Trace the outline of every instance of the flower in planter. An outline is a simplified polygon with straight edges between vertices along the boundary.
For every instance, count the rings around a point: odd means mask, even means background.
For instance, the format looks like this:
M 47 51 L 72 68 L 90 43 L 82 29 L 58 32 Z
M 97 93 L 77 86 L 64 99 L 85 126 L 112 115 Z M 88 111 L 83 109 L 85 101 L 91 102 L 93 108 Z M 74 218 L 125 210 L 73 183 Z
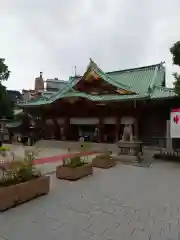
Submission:
M 11 149 L 5 146 L 1 146 L 0 149 L 0 155 L 5 156 L 7 155 L 7 152 L 11 151 L 9 150 Z
M 72 157 L 68 159 L 64 159 L 63 164 L 63 166 L 65 166 L 73 168 L 79 167 L 85 164 L 85 163 L 81 158 L 80 156 L 75 156 L 73 157 Z
M 1 146 L 0 149 L 0 151 L 10 151 L 10 148 L 6 146 Z
M 89 148 L 89 144 L 86 142 L 81 142 L 81 143 L 80 147 L 81 151 L 87 151 Z M 89 156 L 88 158 L 88 154 L 87 156 L 83 156 L 84 162 L 88 162 Z
M 97 159 L 110 159 L 112 154 L 112 152 L 110 151 L 106 151 L 101 154 L 96 156 Z
M 0 180 L 0 187 L 4 186 L 8 186 L 16 184 L 30 180 L 41 176 L 41 174 L 35 167 L 32 162 L 33 156 L 32 154 L 29 155 L 24 157 L 23 162 L 22 160 L 18 160 L 10 161 L 5 169 L 5 170 L 1 176 L 2 177 Z

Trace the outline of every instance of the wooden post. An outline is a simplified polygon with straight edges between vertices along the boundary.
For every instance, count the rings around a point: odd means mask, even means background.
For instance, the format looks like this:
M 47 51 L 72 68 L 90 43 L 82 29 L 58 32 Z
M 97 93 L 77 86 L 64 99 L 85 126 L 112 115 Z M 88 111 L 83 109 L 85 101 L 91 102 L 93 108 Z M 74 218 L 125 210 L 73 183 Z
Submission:
M 103 124 L 103 118 L 99 118 L 99 122 L 98 127 L 99 131 L 98 142 L 103 142 L 104 141 L 104 137 Z
M 120 139 L 118 138 L 120 138 L 119 133 L 120 135 L 120 119 L 118 118 L 116 118 L 115 132 L 115 140 L 117 143 Z
M 64 123 L 64 140 L 68 140 L 69 136 L 70 120 L 70 118 L 68 117 L 66 117 Z
M 139 131 L 138 127 L 139 121 L 138 117 L 135 118 L 134 127 L 134 136 L 136 140 L 138 139 L 139 135 Z

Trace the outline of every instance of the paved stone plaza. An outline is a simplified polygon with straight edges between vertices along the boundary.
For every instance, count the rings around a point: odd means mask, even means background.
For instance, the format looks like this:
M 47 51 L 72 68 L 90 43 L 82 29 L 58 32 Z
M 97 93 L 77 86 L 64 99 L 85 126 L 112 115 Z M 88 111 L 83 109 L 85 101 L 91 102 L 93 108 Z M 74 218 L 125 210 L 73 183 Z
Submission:
M 49 195 L 41 197 L 0 214 L 0 239 L 13 240 L 18 240 L 22 239 L 30 240 L 34 239 L 45 240 L 75 240 L 108 240 L 130 239 L 144 240 L 149 239 L 153 240 L 164 239 L 178 239 L 178 235 L 180 231 L 180 165 L 170 163 L 158 162 L 154 162 L 150 168 L 136 167 L 125 165 L 119 163 L 116 167 L 106 170 L 95 169 L 94 175 L 75 182 L 71 182 L 55 179 L 55 175 L 51 175 L 51 190 Z

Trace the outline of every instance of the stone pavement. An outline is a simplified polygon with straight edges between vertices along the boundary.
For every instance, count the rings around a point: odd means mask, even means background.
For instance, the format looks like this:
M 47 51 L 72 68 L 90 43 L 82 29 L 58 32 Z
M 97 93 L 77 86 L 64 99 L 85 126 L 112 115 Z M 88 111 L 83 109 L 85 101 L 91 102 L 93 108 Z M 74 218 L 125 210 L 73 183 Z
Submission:
M 71 182 L 55 179 L 55 175 L 51 175 L 51 189 L 49 195 L 41 197 L 0 214 L 0 239 L 13 240 L 30 240 L 34 239 L 45 240 L 109 240 L 142 240 L 157 240 L 178 239 L 178 235 L 180 231 L 180 165 L 168 163 L 155 162 L 151 168 L 143 168 L 130 166 L 119 164 L 115 167 L 107 170 L 103 170 L 95 169 L 94 175 L 80 180 L 76 182 Z
M 40 151 L 37 157 L 37 158 L 50 157 L 55 155 L 64 154 L 68 153 L 68 150 L 66 149 L 59 148 L 45 147 L 41 147 L 40 149 L 39 147 Z M 34 147 L 27 147 L 29 146 L 24 147 L 23 145 L 7 144 L 4 144 L 4 145 L 9 147 L 13 153 L 17 156 L 23 157 L 25 152 L 25 149 L 29 149 L 33 148 L 34 150 Z
M 41 147 L 40 150 L 39 155 L 38 153 L 37 159 L 47 157 L 47 158 L 50 157 L 60 155 L 69 154 L 68 149 L 58 148 L 53 148 Z M 60 161 L 46 163 L 44 164 L 40 164 L 36 165 L 37 169 L 41 171 L 43 173 L 50 173 L 56 170 L 56 166 L 61 165 L 62 165 L 62 160 L 58 160 Z M 23 157 L 25 149 L 30 149 L 35 147 L 25 147 L 21 145 L 5 144 L 5 145 L 9 147 L 14 154 L 18 157 L 18 156 Z M 92 160 L 97 154 L 93 154 L 89 156 L 87 157 L 89 158 L 85 157 L 85 161 L 91 162 Z M 79 151 L 74 151 L 76 150 L 72 151 L 71 150 L 70 154 L 76 153 Z

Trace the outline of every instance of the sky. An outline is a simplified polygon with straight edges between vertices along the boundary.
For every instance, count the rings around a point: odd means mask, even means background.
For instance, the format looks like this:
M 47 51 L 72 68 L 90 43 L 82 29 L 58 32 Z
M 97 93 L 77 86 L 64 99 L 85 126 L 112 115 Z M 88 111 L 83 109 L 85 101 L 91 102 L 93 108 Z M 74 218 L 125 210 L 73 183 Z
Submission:
M 75 65 L 77 74 L 83 74 L 89 62 L 89 58 L 93 59 L 103 71 L 111 71 L 159 63 L 164 60 L 167 71 L 166 78 L 168 87 L 172 87 L 173 78 L 171 73 L 179 69 L 172 65 L 172 57 L 169 50 L 173 43 L 180 40 L 180 33 L 179 29 L 180 17 L 180 0 L 150 0 L 57 0 L 0 0 L 0 57 L 6 59 L 6 63 L 11 71 L 11 75 L 6 84 L 9 89 L 18 90 L 34 88 L 34 78 L 39 76 L 39 72 L 43 72 L 44 79 L 57 77 L 63 80 L 68 80 L 69 76 L 74 74 Z

